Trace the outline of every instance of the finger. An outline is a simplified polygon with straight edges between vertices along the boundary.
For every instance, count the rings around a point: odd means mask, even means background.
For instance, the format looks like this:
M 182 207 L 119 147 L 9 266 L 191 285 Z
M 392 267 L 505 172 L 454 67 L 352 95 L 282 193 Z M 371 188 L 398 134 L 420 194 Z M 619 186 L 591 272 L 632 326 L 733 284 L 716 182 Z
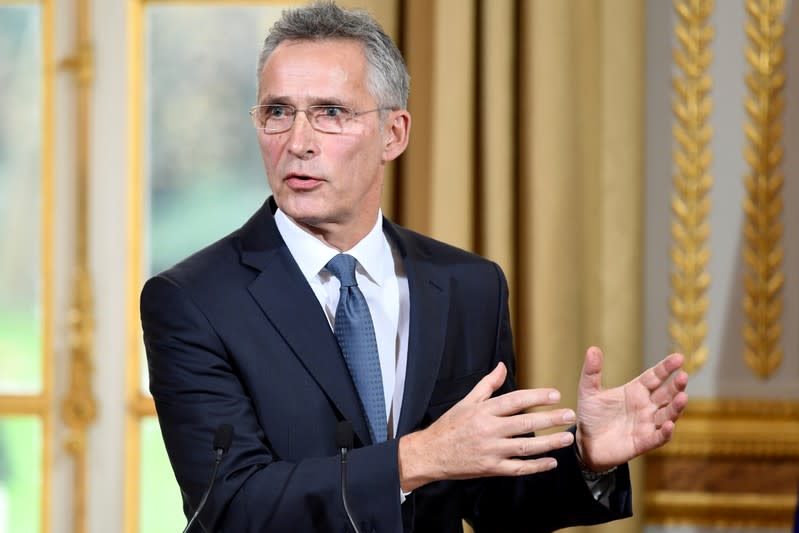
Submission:
M 680 390 L 685 390 L 687 386 L 689 379 L 688 373 L 684 371 L 679 371 L 675 377 L 674 380 Z
M 488 413 L 497 416 L 506 416 L 518 413 L 534 407 L 553 405 L 560 401 L 561 397 L 559 390 L 549 388 L 543 388 L 539 389 L 523 389 L 510 392 L 490 399 L 487 403 L 488 409 Z
M 529 413 L 525 413 L 499 418 L 500 422 L 497 427 L 498 436 L 506 437 L 510 437 L 530 434 L 542 430 L 574 423 L 576 419 L 575 412 L 571 409 L 558 409 L 552 411 Z
M 509 477 L 514 477 L 535 474 L 552 470 L 557 467 L 557 462 L 554 458 L 548 457 L 534 459 L 507 459 L 499 463 L 496 468 L 490 475 Z
M 647 438 L 643 440 L 644 446 L 643 453 L 647 452 L 664 445 L 671 440 L 675 427 L 674 421 L 667 421 L 659 428 L 650 434 Z
M 494 392 L 500 388 L 504 382 L 507 375 L 507 369 L 501 361 L 489 374 L 482 378 L 464 398 L 462 401 L 480 402 L 491 398 Z
M 504 439 L 501 444 L 498 451 L 503 457 L 509 458 L 533 456 L 543 454 L 572 445 L 574 441 L 574 435 L 570 432 L 561 432 L 547 435 L 534 437 L 525 437 Z
M 673 433 L 676 427 L 675 423 L 672 421 L 668 421 L 662 425 L 659 430 L 659 438 L 660 446 L 670 441 L 673 435 Z
M 601 391 L 601 374 L 603 358 L 602 352 L 598 347 L 592 346 L 587 349 L 582 370 L 580 377 L 578 386 L 581 392 Z
M 676 376 L 659 387 L 650 395 L 650 401 L 658 407 L 661 407 L 667 404 L 680 392 L 684 391 L 687 385 L 688 379 L 687 373 L 683 372 L 679 372 Z
M 656 411 L 654 415 L 654 422 L 656 427 L 662 427 L 669 421 L 673 422 L 677 420 L 684 410 L 687 404 L 688 396 L 685 392 L 680 392 L 675 396 L 671 402 Z
M 644 454 L 657 448 L 665 444 L 670 441 L 673 435 L 676 425 L 673 420 L 666 420 L 659 426 L 647 432 L 638 435 L 637 439 L 640 446 L 638 450 L 639 455 Z
M 670 355 L 662 360 L 657 364 L 647 370 L 639 376 L 639 380 L 648 390 L 653 391 L 659 387 L 678 369 L 682 366 L 684 359 L 683 355 L 675 353 Z

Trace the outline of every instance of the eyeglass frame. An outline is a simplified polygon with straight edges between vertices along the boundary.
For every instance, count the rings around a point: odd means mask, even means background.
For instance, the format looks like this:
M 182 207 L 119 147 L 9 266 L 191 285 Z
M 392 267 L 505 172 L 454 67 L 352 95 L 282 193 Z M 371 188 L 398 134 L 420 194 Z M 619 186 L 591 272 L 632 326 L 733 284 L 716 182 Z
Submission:
M 249 113 L 252 119 L 253 125 L 256 129 L 267 134 L 277 134 L 284 133 L 291 130 L 296 120 L 298 112 L 305 113 L 306 119 L 311 127 L 316 131 L 322 133 L 335 135 L 344 133 L 344 126 L 342 122 L 341 131 L 330 131 L 319 128 L 316 122 L 317 118 L 312 112 L 309 116 L 308 112 L 316 109 L 333 108 L 340 110 L 346 114 L 345 122 L 349 122 L 362 115 L 374 112 L 392 110 L 395 108 L 389 107 L 380 107 L 368 110 L 360 111 L 356 111 L 349 107 L 336 104 L 321 104 L 308 106 L 305 108 L 301 109 L 289 104 L 259 104 L 253 106 L 249 109 Z M 277 107 L 292 110 L 291 121 L 286 129 L 272 130 L 258 126 L 256 120 L 256 111 L 260 108 L 264 108 Z

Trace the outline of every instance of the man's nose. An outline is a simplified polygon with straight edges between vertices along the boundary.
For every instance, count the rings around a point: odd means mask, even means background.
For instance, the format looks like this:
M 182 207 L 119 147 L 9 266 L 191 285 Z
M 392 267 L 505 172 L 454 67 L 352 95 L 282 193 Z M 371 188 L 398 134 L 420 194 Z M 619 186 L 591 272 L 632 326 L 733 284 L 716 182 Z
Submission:
M 289 132 L 290 137 L 288 145 L 290 153 L 295 156 L 302 159 L 306 159 L 312 156 L 317 152 L 316 139 L 316 132 L 310 123 L 310 119 L 305 111 L 297 110 L 295 117 Z

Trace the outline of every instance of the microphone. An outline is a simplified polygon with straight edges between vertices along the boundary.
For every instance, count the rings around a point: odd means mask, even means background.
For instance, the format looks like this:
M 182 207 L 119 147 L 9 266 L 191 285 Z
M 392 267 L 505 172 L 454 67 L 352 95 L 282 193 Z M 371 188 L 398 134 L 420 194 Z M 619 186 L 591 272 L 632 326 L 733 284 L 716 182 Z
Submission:
M 348 451 L 353 448 L 354 434 L 352 426 L 350 422 L 343 420 L 338 423 L 336 430 L 336 446 L 340 449 L 341 463 L 341 490 L 343 507 L 354 533 L 361 533 L 352 516 L 348 503 L 346 487 L 346 477 L 347 455 Z
M 217 429 L 214 435 L 213 445 L 213 449 L 215 453 L 215 460 L 207 489 L 204 492 L 199 505 L 191 518 L 182 533 L 187 533 L 199 515 L 205 504 L 212 490 L 216 477 L 218 467 L 224 455 L 228 450 L 232 444 L 233 432 L 233 427 L 228 424 L 221 424 Z

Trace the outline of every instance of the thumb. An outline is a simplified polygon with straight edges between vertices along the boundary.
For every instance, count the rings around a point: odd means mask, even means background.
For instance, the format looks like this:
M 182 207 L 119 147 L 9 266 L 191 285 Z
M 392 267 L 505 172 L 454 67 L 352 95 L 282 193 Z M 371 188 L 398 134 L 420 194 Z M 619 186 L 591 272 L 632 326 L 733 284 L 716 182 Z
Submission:
M 598 347 L 592 346 L 586 352 L 584 363 L 579 382 L 579 390 L 580 394 L 595 392 L 600 391 L 602 386 L 601 375 L 603 356 L 602 352 Z
M 478 402 L 489 399 L 493 394 L 497 390 L 501 387 L 504 382 L 507 375 L 507 369 L 501 361 L 492 371 L 481 379 L 463 400 Z

